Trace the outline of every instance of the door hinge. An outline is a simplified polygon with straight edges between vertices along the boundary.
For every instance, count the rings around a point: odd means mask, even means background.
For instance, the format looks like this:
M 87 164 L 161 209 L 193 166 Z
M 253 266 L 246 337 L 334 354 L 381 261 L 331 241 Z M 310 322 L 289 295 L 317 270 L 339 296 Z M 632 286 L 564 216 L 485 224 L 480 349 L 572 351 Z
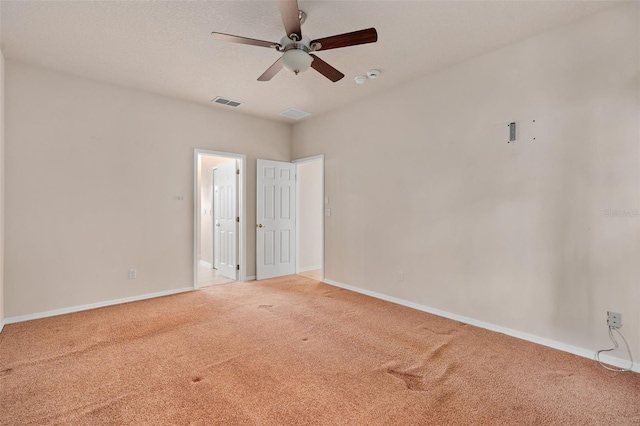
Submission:
M 238 264 L 236 269 L 239 271 L 240 270 L 240 266 Z
M 240 174 L 240 170 L 238 169 L 236 169 L 236 174 L 239 175 Z
M 236 222 L 239 223 L 240 222 L 239 217 L 235 218 L 237 219 Z

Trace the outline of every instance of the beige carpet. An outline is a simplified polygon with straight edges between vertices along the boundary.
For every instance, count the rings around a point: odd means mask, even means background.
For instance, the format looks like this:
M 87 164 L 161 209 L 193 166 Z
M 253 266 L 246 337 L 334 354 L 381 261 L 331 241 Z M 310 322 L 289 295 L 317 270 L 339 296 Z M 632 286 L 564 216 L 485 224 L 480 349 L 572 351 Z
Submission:
M 356 425 L 532 424 L 583 425 L 640 425 L 640 374 L 608 372 L 589 360 L 343 290 L 304 277 L 294 276 L 257 283 L 233 283 L 178 295 L 6 326 L 0 337 L 0 425 L 48 424 L 83 425 L 126 424 Z

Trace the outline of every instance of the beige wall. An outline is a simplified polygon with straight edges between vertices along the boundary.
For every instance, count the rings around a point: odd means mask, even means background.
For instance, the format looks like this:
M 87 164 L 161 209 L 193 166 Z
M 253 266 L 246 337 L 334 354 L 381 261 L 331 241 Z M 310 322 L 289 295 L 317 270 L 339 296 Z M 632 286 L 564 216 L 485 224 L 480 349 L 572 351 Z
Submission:
M 299 243 L 297 265 L 300 271 L 307 271 L 320 268 L 322 260 L 322 228 L 323 222 L 322 165 L 322 160 L 297 163 L 298 207 L 299 205 L 298 228 L 299 233 L 298 238 Z
M 4 85 L 5 80 L 4 75 L 5 62 L 2 50 L 0 50 L 0 330 L 2 327 L 2 323 L 5 317 L 4 312 L 4 184 L 4 172 L 5 168 L 4 161 L 4 135 L 5 131 L 4 116 L 4 100 L 5 96 Z
M 198 105 L 100 83 L 6 60 L 6 266 L 5 275 L 6 317 L 10 317 L 188 287 L 193 284 L 193 148 L 247 154 L 247 251 L 248 275 L 255 275 L 255 194 L 255 164 L 257 157 L 285 161 L 290 160 L 290 129 L 288 125 L 240 115 L 217 108 Z M 126 274 L 129 268 L 137 268 L 139 279 L 129 280 Z
M 293 159 L 325 153 L 325 183 L 333 215 L 326 219 L 325 275 L 333 280 L 507 328 L 591 350 L 610 347 L 605 324 L 606 310 L 622 311 L 624 328 L 636 355 L 640 354 L 640 279 L 639 128 L 640 101 L 639 6 L 638 2 L 618 7 L 577 23 L 471 60 L 354 105 L 293 126 Z M 508 145 L 507 123 L 517 121 L 520 127 L 518 142 Z M 607 210 L 628 210 L 626 217 L 614 217 Z M 398 270 L 404 271 L 405 281 L 396 280 Z

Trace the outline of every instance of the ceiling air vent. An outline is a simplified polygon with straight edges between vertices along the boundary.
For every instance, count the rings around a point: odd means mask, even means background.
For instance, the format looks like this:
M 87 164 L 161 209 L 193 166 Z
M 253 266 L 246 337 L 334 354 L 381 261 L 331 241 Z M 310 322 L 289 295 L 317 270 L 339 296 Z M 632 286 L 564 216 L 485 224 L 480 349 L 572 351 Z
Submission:
M 218 104 L 224 105 L 236 108 L 242 105 L 242 103 L 237 101 L 235 101 L 218 96 L 218 97 L 214 98 L 211 102 Z
M 308 116 L 312 114 L 309 113 L 295 108 L 290 108 L 282 112 L 278 115 L 289 118 L 297 120 Z

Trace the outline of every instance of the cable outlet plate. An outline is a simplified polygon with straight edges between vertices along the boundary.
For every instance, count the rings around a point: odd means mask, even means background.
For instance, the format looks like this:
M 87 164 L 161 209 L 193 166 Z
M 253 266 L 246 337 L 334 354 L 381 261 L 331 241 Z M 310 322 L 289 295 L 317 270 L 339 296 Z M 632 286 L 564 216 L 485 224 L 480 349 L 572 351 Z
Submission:
M 607 325 L 610 327 L 619 328 L 622 326 L 621 319 L 621 313 L 611 312 L 613 311 L 608 311 L 607 314 Z

